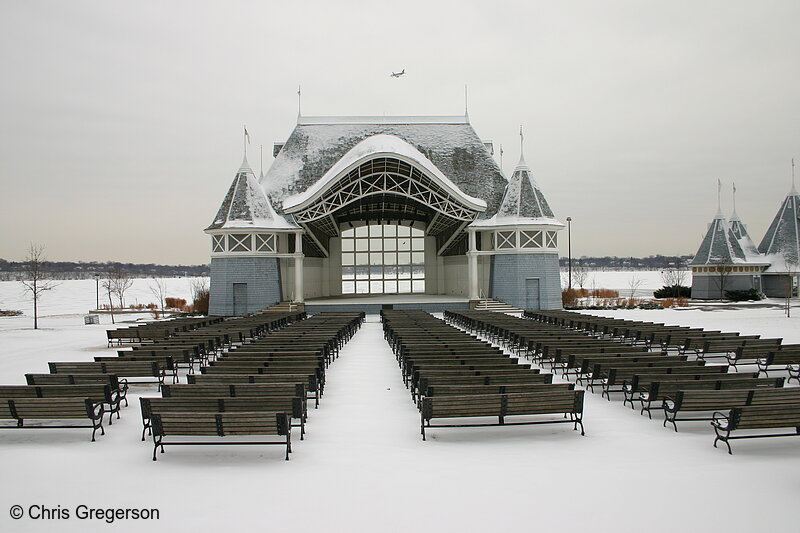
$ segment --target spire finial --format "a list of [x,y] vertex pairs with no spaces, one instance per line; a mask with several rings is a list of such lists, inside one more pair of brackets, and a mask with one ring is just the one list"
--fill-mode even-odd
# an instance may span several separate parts
[[524,140],[523,131],[523,127],[524,126],[520,125],[520,129],[519,133],[520,137],[520,148],[521,158],[523,153]]
[[250,142],[250,137],[245,125],[244,124],[243,143],[243,147],[244,157],[246,160],[247,152],[247,146]]
[[298,97],[298,120],[301,116],[301,85],[298,85],[297,95]]
[[721,179],[718,178],[718,206],[717,217],[715,218],[723,218],[721,207],[721,196],[722,186]]
[[260,173],[259,178],[263,178],[263,144],[260,144]]
[[464,87],[465,107],[465,117],[468,121],[469,116],[468,111],[468,87],[466,83],[465,83]]
[[735,183],[734,181],[732,185],[733,193],[733,209],[734,215],[736,212],[736,188]]
[[792,171],[792,185],[791,194],[797,195],[797,192],[795,184],[795,166],[794,159],[793,157],[791,161]]

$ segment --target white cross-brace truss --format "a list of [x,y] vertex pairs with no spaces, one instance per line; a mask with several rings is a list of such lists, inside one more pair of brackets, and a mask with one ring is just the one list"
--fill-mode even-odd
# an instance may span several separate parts
[[472,221],[477,217],[478,211],[465,205],[416,168],[401,161],[393,161],[387,158],[387,162],[392,161],[391,165],[373,165],[375,160],[369,161],[353,169],[339,179],[323,194],[307,207],[294,213],[295,219],[301,223],[308,223],[330,215],[341,208],[370,196],[384,194],[391,194],[410,198],[450,218],[465,221]]

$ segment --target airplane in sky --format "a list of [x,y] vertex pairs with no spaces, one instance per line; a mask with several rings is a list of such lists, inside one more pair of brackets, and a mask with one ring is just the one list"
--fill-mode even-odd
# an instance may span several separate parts
[[392,72],[390,75],[390,77],[397,78],[399,78],[405,74],[405,70],[403,69],[402,71],[398,72]]

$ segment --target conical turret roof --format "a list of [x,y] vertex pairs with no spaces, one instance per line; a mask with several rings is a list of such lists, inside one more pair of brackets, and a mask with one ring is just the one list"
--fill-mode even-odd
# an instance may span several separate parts
[[729,221],[730,230],[739,243],[746,256],[751,259],[763,259],[760,254],[754,242],[751,238],[744,223],[740,219],[734,210]]
[[497,213],[497,218],[514,218],[521,219],[544,218],[554,218],[554,215],[534,178],[530,168],[522,155],[509,181]]
[[788,264],[796,265],[800,264],[800,231],[798,221],[800,214],[800,196],[793,185],[791,190],[783,202],[758,248],[760,252],[766,255],[780,257]]
[[709,226],[708,230],[698,250],[690,264],[695,265],[727,265],[747,262],[746,255],[730,226],[719,211]]
[[245,156],[241,166],[238,171],[212,224],[206,229],[243,228],[276,229],[296,228],[296,226],[277,214],[268,197],[258,182],[253,171],[250,167]]

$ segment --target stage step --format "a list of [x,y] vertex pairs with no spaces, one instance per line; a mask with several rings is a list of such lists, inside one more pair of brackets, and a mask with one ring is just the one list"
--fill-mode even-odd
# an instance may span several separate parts
[[296,311],[303,312],[305,309],[305,304],[301,302],[295,302],[283,301],[275,304],[267,309],[269,311],[275,311],[292,312]]
[[522,313],[523,310],[513,307],[501,301],[493,299],[483,299],[479,300],[470,300],[470,308],[476,310],[483,310],[501,313]]

